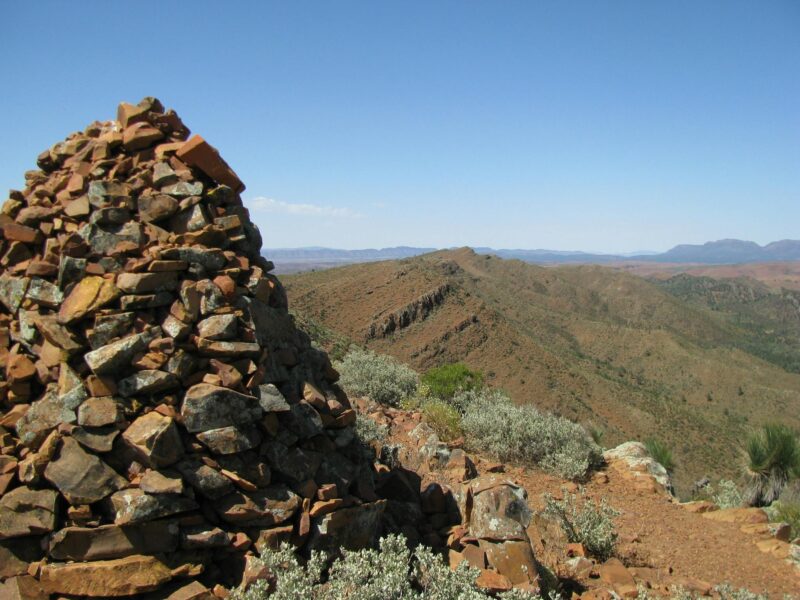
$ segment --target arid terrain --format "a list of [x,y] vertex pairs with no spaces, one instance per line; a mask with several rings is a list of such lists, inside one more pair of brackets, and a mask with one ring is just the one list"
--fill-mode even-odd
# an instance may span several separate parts
[[717,265],[677,263],[654,263],[630,262],[614,263],[608,266],[636,275],[661,279],[667,279],[675,275],[683,273],[694,276],[704,276],[718,279],[746,277],[760,282],[774,289],[787,289],[800,290],[800,261],[780,261],[775,262]]
[[[507,390],[518,403],[529,403],[604,430],[607,445],[631,439],[657,438],[672,446],[679,462],[675,473],[679,492],[686,494],[692,482],[706,475],[734,477],[741,473],[741,443],[749,429],[782,415],[789,424],[800,425],[800,373],[787,371],[777,354],[791,354],[790,343],[770,349],[758,332],[763,330],[742,321],[742,307],[720,310],[696,292],[689,298],[641,277],[599,266],[540,267],[513,260],[504,260],[460,248],[403,260],[358,265],[285,277],[292,309],[304,320],[328,333],[329,348],[344,338],[398,358],[421,370],[459,360],[484,373],[489,384]],[[797,313],[773,312],[761,317],[775,328],[797,322]],[[766,297],[784,308],[793,301]]]

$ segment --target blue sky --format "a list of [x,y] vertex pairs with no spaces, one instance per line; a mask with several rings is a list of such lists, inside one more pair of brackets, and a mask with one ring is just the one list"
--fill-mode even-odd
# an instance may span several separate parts
[[121,2],[4,2],[0,8],[5,26],[0,41],[0,130],[0,188],[18,188],[41,150],[94,120],[114,118],[116,103],[153,94],[178,111],[190,128],[214,144],[247,184],[244,198],[269,247],[326,246],[349,248],[407,245],[444,247],[461,245],[606,251],[663,250],[679,243],[734,237],[764,242],[800,236],[800,4],[794,0],[767,2],[709,1],[664,2],[618,1],[366,1],[360,2],[162,2],[148,6]]

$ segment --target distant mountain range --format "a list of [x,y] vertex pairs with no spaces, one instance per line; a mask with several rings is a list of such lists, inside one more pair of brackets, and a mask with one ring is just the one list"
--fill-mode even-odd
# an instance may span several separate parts
[[[700,245],[682,244],[662,253],[618,254],[596,254],[577,251],[561,251],[541,249],[496,249],[485,247],[474,247],[475,252],[482,254],[492,254],[504,258],[520,259],[526,262],[546,264],[602,264],[629,261],[638,262],[714,264],[737,264],[744,263],[800,260],[800,240],[781,240],[762,246],[754,242],[734,239],[725,239]],[[317,247],[264,249],[262,253],[280,266],[292,264],[298,271],[313,266],[334,266],[338,264],[356,263],[407,258],[432,252],[438,249],[401,246],[381,249],[346,250]]]

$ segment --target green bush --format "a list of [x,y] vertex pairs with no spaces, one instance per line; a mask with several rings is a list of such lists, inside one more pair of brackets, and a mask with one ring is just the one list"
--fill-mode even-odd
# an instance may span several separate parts
[[446,442],[458,438],[461,434],[461,415],[453,406],[442,400],[436,399],[433,399],[422,402],[421,407],[423,418],[433,429],[441,440]]
[[430,391],[431,395],[447,401],[451,400],[458,392],[479,389],[483,386],[483,377],[480,372],[471,370],[462,363],[453,363],[430,369],[420,378]]
[[[391,535],[381,540],[379,550],[342,551],[342,556],[326,570],[327,561],[323,555],[315,552],[306,563],[302,564],[289,545],[285,544],[278,550],[265,552],[259,559],[275,577],[274,589],[264,580],[258,581],[246,590],[235,590],[230,600],[320,600],[334,598],[338,600],[482,600],[491,598],[473,583],[479,573],[464,562],[454,571],[428,548],[418,547],[413,554],[408,550],[404,537]],[[502,600],[541,600],[539,596],[517,590],[499,595]]]
[[620,514],[608,505],[604,497],[599,504],[586,499],[584,490],[580,491],[580,496],[562,490],[563,500],[555,500],[550,494],[545,494],[545,514],[554,517],[560,522],[561,526],[570,542],[583,544],[587,552],[601,561],[605,561],[612,556],[618,535],[612,519]]
[[583,428],[567,419],[540,412],[532,405],[517,406],[502,392],[495,390],[483,390],[472,394],[464,413],[462,428],[469,445],[476,451],[486,453],[501,461],[519,462],[538,465],[544,469],[569,479],[577,479],[585,476],[591,468],[598,466],[602,461],[602,451],[591,439]]
[[787,426],[779,424],[764,425],[762,430],[754,433],[748,438],[746,449],[748,460],[748,483],[745,493],[745,502],[752,506],[766,506],[777,500],[786,484],[794,477],[800,476],[800,443],[795,432]]
[[651,457],[663,466],[669,474],[673,474],[676,464],[671,449],[664,443],[659,440],[651,438],[645,441],[645,445]]
[[340,383],[349,394],[356,396],[368,396],[373,400],[381,404],[391,406],[397,406],[405,399],[411,397],[416,393],[418,382],[418,376],[415,371],[386,355],[379,355],[369,351],[358,349],[354,349],[349,352],[342,361],[334,364],[340,375]]

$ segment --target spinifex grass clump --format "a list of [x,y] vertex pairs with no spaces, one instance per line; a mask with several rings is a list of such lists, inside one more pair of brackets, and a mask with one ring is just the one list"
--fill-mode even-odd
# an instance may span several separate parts
[[800,476],[800,443],[795,432],[787,426],[779,424],[764,425],[762,430],[754,433],[749,437],[746,447],[748,462],[747,476],[748,483],[744,496],[745,503],[752,506],[766,506],[777,500],[786,484],[793,478]]
[[676,464],[672,451],[666,444],[659,440],[650,438],[646,441],[645,445],[651,457],[663,466],[668,473],[673,474]]

